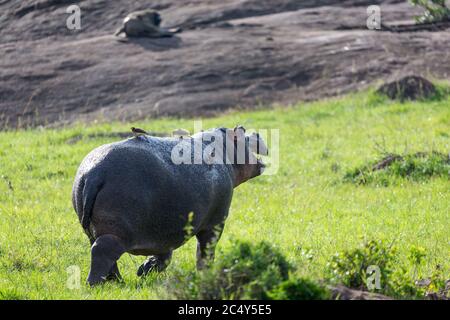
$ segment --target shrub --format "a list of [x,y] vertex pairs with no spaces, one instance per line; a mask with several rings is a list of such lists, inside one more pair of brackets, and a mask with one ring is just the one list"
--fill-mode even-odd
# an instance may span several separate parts
[[404,155],[392,154],[388,154],[378,161],[370,163],[361,167],[348,171],[344,177],[344,181],[359,184],[364,184],[389,185],[397,178],[407,178],[416,181],[428,179],[434,176],[450,177],[450,159],[448,155],[437,152],[426,153],[422,152]]
[[[191,272],[175,271],[175,277],[171,277],[165,280],[168,298],[188,300],[194,299],[201,300],[255,299],[260,300],[319,300],[331,298],[331,293],[323,285],[304,278],[296,278],[293,274],[294,268],[276,248],[265,242],[256,244],[235,241],[229,251],[218,256],[217,260],[207,269],[200,272]],[[333,256],[326,269],[328,275],[327,280],[333,284],[341,284],[350,288],[369,291],[367,280],[369,279],[368,268],[374,266],[378,267],[380,272],[380,287],[370,290],[390,296],[403,299],[414,298],[424,298],[426,293],[442,293],[445,287],[445,278],[439,265],[427,280],[428,286],[417,286],[416,281],[418,276],[417,271],[426,256],[425,248],[411,246],[406,264],[401,264],[393,245],[380,240],[372,240],[363,243],[357,248],[340,252]]]
[[450,21],[450,8],[446,4],[446,0],[413,0],[409,1],[415,6],[418,6],[426,10],[422,16],[415,18],[420,22],[431,22]]
[[293,269],[282,254],[275,248],[266,242],[262,242],[257,244],[251,244],[247,242],[234,242],[231,250],[221,256],[207,269],[197,273],[192,273],[186,276],[181,274],[177,277],[180,281],[171,282],[169,285],[169,294],[175,298],[181,299],[270,299],[269,292],[285,281],[289,279],[289,272]]
[[327,266],[329,277],[332,282],[342,284],[348,287],[363,290],[369,290],[366,283],[367,277],[367,270],[369,266],[377,266],[380,270],[380,283],[386,290],[386,285],[391,272],[391,268],[395,255],[395,249],[391,246],[386,246],[383,241],[376,241],[372,240],[364,243],[358,248],[349,251],[345,251],[335,254]]
[[283,282],[268,294],[269,298],[273,300],[325,300],[330,298],[330,292],[320,285],[310,280],[300,278],[296,279],[290,279]]
[[422,247],[415,246],[411,246],[410,250],[409,251],[408,259],[413,266],[416,267],[420,266],[422,264],[423,260],[426,256],[426,252],[424,248]]
[[406,299],[411,299],[424,298],[426,294],[441,294],[445,288],[445,277],[439,264],[427,279],[428,284],[425,286],[419,286],[416,284],[418,279],[418,270],[426,255],[425,249],[420,247],[412,246],[407,259],[410,263],[402,264],[398,258],[396,249],[391,245],[386,245],[386,243],[380,240],[376,241],[372,240],[364,243],[355,249],[343,251],[335,255],[327,265],[328,278],[333,283],[338,283],[351,288],[370,291],[367,284],[368,275],[367,269],[370,265],[377,266],[380,271],[380,289],[374,288],[373,291],[397,298]]
[[397,80],[383,84],[380,88],[376,91],[379,96],[386,96],[392,100],[399,100],[402,102],[409,100],[413,101],[416,100],[439,100],[442,96],[442,91],[436,86],[431,82],[425,78],[419,76],[409,75]]

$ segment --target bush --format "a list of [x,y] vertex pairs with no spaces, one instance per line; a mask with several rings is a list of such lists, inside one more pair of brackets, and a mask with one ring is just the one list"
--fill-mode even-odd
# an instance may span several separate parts
[[[372,240],[364,243],[358,248],[351,250],[347,250],[336,254],[327,265],[328,278],[333,283],[341,284],[351,288],[369,291],[375,291],[395,298],[408,299],[424,298],[427,293],[438,293],[443,292],[445,285],[445,277],[443,274],[442,269],[438,264],[428,280],[427,286],[420,286],[416,285],[419,276],[418,270],[426,255],[425,249],[420,247],[412,246],[409,253],[408,258],[409,263],[401,264],[396,251],[392,245],[387,245],[381,240],[376,241]],[[367,283],[368,275],[367,270],[370,265],[379,267],[380,273],[380,289],[369,290]]]
[[344,181],[359,184],[373,184],[386,186],[393,183],[396,178],[407,178],[416,181],[421,181],[435,176],[450,177],[450,160],[448,155],[437,152],[426,153],[422,152],[412,154],[403,155],[393,154],[388,154],[378,161],[370,163],[361,167],[352,170],[346,173],[344,177]]
[[332,282],[342,284],[348,287],[363,290],[368,290],[366,282],[368,276],[366,272],[369,266],[377,266],[380,270],[380,283],[386,290],[386,285],[391,272],[391,268],[395,255],[395,249],[391,246],[387,246],[381,241],[376,241],[372,240],[364,243],[358,248],[349,251],[345,251],[335,254],[327,266],[329,277]]
[[380,96],[386,96],[392,100],[399,100],[402,102],[408,100],[412,101],[417,100],[439,100],[443,98],[443,93],[441,88],[435,85],[431,82],[425,78],[419,76],[409,75],[396,80],[391,82],[384,83],[376,92]]
[[186,276],[181,274],[176,277],[182,281],[177,281],[169,285],[169,294],[175,298],[180,299],[270,299],[269,292],[274,289],[281,283],[289,279],[289,272],[293,269],[282,254],[275,248],[266,242],[262,242],[254,245],[247,242],[234,242],[230,251],[220,256],[210,268],[197,273],[192,273]]
[[306,279],[298,278],[300,279],[292,279],[285,281],[278,286],[274,289],[268,294],[269,298],[273,300],[325,300],[330,298],[330,292],[321,286],[310,280]]
[[450,8],[446,4],[446,0],[413,0],[409,1],[415,6],[418,6],[426,10],[422,16],[415,18],[420,22],[433,22],[450,21]]
[[[293,275],[295,269],[276,248],[265,242],[255,244],[234,241],[230,251],[218,255],[218,259],[209,268],[199,272],[189,272],[175,271],[175,276],[165,280],[168,298],[188,300],[228,300],[232,299],[283,300],[319,300],[331,298],[331,293],[323,285],[307,279],[297,278]],[[426,293],[438,293],[443,292],[445,285],[445,277],[439,265],[431,276],[427,278],[427,286],[417,286],[416,282],[419,278],[418,270],[426,255],[425,248],[411,246],[406,265],[401,263],[397,256],[397,252],[393,245],[380,240],[372,240],[361,244],[358,248],[340,252],[333,256],[331,260],[327,265],[327,280],[332,284],[340,284],[353,289],[373,291],[397,298],[424,298]],[[369,290],[368,283],[369,276],[368,271],[369,266],[376,266],[380,272],[380,287]]]

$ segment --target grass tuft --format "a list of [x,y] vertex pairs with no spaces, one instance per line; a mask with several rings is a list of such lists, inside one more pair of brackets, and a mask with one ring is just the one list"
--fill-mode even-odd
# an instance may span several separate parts
[[198,273],[194,272],[188,276],[189,281],[174,281],[174,285],[171,286],[171,292],[174,297],[178,299],[205,299],[209,300],[226,299],[268,299],[270,291],[281,283],[287,280],[292,267],[287,261],[285,257],[277,249],[265,242],[254,245],[248,242],[243,242],[235,241],[231,249],[223,255],[209,268]]
[[419,152],[412,154],[401,155],[391,153],[386,155],[378,161],[372,162],[367,165],[350,170],[344,177],[344,181],[351,182],[358,184],[372,184],[386,186],[397,181],[397,178],[406,178],[416,182],[427,180],[433,177],[446,177],[450,178],[450,155],[438,152]]

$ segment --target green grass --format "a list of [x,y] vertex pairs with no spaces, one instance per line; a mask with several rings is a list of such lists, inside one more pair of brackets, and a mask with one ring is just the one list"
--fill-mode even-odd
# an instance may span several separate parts
[[[204,127],[244,125],[248,128],[280,128],[280,167],[277,175],[260,177],[237,188],[219,247],[222,251],[230,248],[233,239],[254,242],[265,241],[275,244],[292,264],[296,264],[298,276],[315,280],[326,278],[327,264],[336,252],[355,248],[363,240],[380,239],[395,243],[401,260],[407,265],[411,248],[421,248],[426,253],[416,277],[430,277],[438,263],[445,277],[450,278],[450,231],[450,181],[448,176],[439,176],[419,181],[405,178],[387,186],[361,185],[344,182],[345,173],[379,159],[379,148],[398,154],[436,151],[449,153],[450,149],[450,99],[406,103],[392,102],[367,92],[341,98],[284,108],[247,112],[236,112],[204,121]],[[164,282],[178,270],[188,271],[195,268],[195,239],[175,251],[172,263],[164,274],[139,280],[134,273],[145,258],[126,254],[118,261],[125,283],[111,283],[91,289],[84,284],[90,264],[89,243],[80,226],[71,205],[71,190],[73,178],[80,161],[93,148],[119,139],[106,137],[88,138],[89,134],[128,131],[131,123],[113,123],[109,124],[76,125],[60,129],[34,129],[0,133],[0,299],[152,299],[166,296]],[[132,124],[153,131],[168,132],[180,126],[192,130],[193,120],[160,119],[137,122]],[[81,289],[67,289],[67,267],[77,265],[81,270]],[[70,144],[66,142],[81,134],[85,138]]]

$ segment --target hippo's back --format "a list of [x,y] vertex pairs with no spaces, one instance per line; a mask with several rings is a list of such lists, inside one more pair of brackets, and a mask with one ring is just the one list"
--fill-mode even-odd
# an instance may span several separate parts
[[[125,240],[130,247],[153,254],[177,247],[183,243],[189,213],[194,211],[194,228],[201,229],[203,224],[209,224],[212,203],[231,201],[232,185],[227,169],[223,166],[191,165],[187,164],[177,165],[172,162],[171,157],[172,148],[178,143],[176,139],[163,139],[142,137],[102,146],[94,150],[83,160],[76,177],[73,194],[75,208],[82,222],[83,217],[90,214],[90,218],[86,226],[95,238],[103,234],[114,234]],[[90,200],[92,204],[91,212],[85,205]]]

